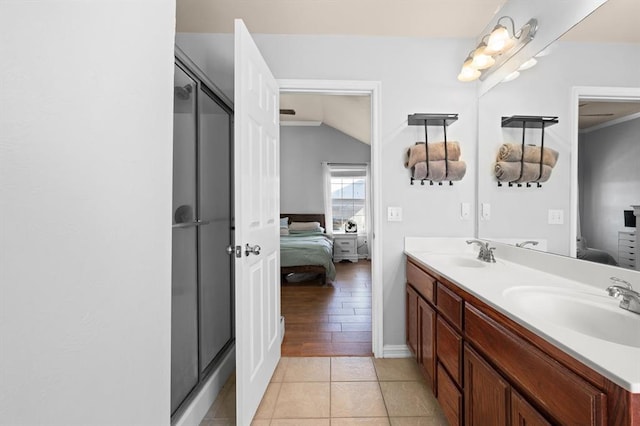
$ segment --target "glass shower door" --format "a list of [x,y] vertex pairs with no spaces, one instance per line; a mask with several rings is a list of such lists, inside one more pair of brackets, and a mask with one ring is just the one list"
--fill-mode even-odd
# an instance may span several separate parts
[[199,94],[200,102],[199,127],[200,131],[199,158],[199,217],[203,224],[199,229],[200,313],[200,370],[204,371],[232,337],[232,305],[233,283],[231,275],[233,257],[227,253],[227,247],[232,246],[231,223],[231,165],[230,140],[231,112],[217,103],[207,91],[201,87]]
[[172,320],[171,343],[171,412],[173,413],[198,382],[199,376],[198,353],[198,321],[197,232],[196,215],[198,207],[196,174],[197,166],[197,146],[196,83],[176,64],[174,80],[174,124],[173,175],[172,262]]

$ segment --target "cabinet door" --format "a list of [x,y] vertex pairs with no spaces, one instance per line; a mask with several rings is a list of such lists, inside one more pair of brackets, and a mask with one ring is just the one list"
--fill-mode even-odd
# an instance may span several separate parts
[[418,359],[419,355],[418,350],[418,296],[415,290],[411,286],[407,285],[406,314],[406,340],[409,348]]
[[435,345],[436,329],[436,311],[423,299],[418,297],[419,336],[418,340],[419,344],[419,362],[429,378],[429,383],[432,389],[436,389],[434,385],[436,358],[436,349]]
[[464,347],[464,372],[465,422],[467,426],[484,426],[488,425],[497,426],[507,425],[510,394],[510,386],[497,372],[467,345]]
[[511,395],[511,426],[550,426],[551,424],[533,407],[522,397],[516,392],[512,390]]

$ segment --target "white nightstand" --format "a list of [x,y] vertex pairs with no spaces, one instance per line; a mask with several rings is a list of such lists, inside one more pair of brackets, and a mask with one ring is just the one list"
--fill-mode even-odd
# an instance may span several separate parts
[[621,231],[619,232],[618,247],[618,262],[619,266],[631,269],[638,269],[636,232]]
[[357,233],[338,233],[333,234],[334,238],[333,261],[338,262],[342,260],[348,260],[354,263],[358,263],[357,242]]

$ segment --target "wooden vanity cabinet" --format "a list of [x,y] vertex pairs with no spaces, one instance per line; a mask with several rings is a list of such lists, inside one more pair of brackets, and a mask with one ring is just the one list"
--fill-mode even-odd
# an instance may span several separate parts
[[628,392],[543,339],[428,268],[420,266],[408,259],[407,267],[407,343],[415,355],[437,398],[450,425],[485,425],[540,426],[559,424],[629,426],[640,425],[640,396]]
[[435,391],[436,375],[436,363],[435,343],[436,333],[436,314],[433,306],[435,279],[417,266],[408,261],[406,270],[407,278],[407,285],[406,289],[407,301],[406,309],[407,313],[406,321],[407,343],[422,370],[431,388]]

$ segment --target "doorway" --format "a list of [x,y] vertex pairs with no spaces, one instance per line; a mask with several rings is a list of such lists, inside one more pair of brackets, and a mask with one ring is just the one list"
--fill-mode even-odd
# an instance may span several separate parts
[[[283,356],[371,356],[371,280],[368,241],[370,220],[368,172],[370,161],[371,98],[367,95],[339,95],[287,93],[280,96],[280,216],[287,218],[291,228],[283,227],[280,238],[281,262],[281,312],[286,326],[281,350]],[[295,224],[318,221],[321,230],[310,234],[296,231]],[[312,272],[315,263],[322,263],[317,269],[323,273]],[[310,256],[300,256],[303,250]]]
[[368,233],[370,237],[369,246],[371,294],[371,353],[377,357],[383,357],[382,336],[383,313],[382,306],[381,264],[378,260],[381,252],[381,243],[374,237],[379,234],[380,210],[380,168],[380,153],[381,149],[380,138],[380,94],[381,86],[379,82],[354,81],[293,80],[278,80],[281,95],[288,94],[313,94],[351,96],[368,96],[370,100],[370,181],[370,227]]
[[[640,102],[640,88],[610,87],[574,87],[572,91],[571,105],[572,113],[571,139],[572,145],[571,150],[572,154],[571,165],[571,237],[570,254],[575,258],[578,253],[578,237],[580,237],[580,224],[583,219],[579,214],[581,200],[580,195],[579,162],[580,133],[579,129],[580,117],[580,106],[590,102],[594,103],[605,102],[630,102],[635,103]],[[619,222],[623,224],[623,210],[622,205],[619,209]],[[630,206],[625,206],[624,209],[630,209]],[[619,256],[612,256],[614,259]],[[587,240],[587,247],[589,243]]]

